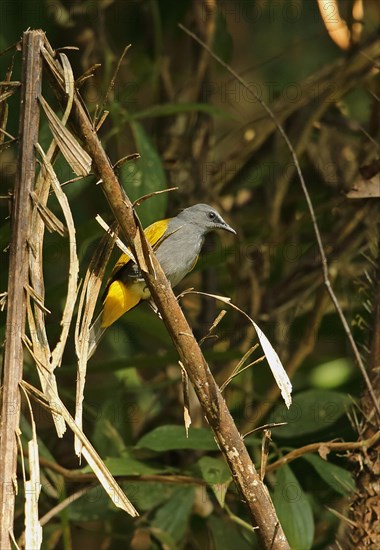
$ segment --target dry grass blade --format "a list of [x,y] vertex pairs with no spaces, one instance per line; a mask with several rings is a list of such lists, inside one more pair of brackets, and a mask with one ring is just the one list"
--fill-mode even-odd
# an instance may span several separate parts
[[[93,317],[105,270],[114,245],[116,237],[116,231],[111,227],[108,232],[102,238],[91,259],[82,288],[79,302],[77,320],[75,328],[75,348],[78,361],[76,392],[75,420],[80,428],[82,427],[82,414],[87,364],[89,354],[90,338],[90,325]],[[79,457],[82,450],[82,444],[79,438],[75,437],[74,442],[75,452]]]
[[338,511],[328,506],[326,506],[326,509],[329,511],[340,520],[350,525],[353,529],[357,529],[358,528],[358,524],[355,522],[351,520],[346,516]]
[[58,342],[52,353],[50,362],[52,371],[61,364],[63,354],[69,332],[77,296],[77,288],[79,268],[79,263],[76,250],[75,226],[68,200],[61,188],[60,184],[52,166],[39,144],[35,145],[43,161],[43,166],[49,176],[52,186],[63,212],[66,221],[69,237],[69,263],[68,284],[66,301],[61,321],[62,331]]
[[64,157],[77,176],[85,176],[90,173],[91,165],[91,158],[81,146],[68,129],[65,127],[46,101],[43,96],[39,96],[40,102],[48,119],[50,129]]
[[41,310],[43,313],[47,314],[51,314],[51,311],[44,306],[43,300],[41,296],[37,294],[33,287],[30,286],[30,284],[25,284],[25,289],[36,304]]
[[109,114],[109,111],[104,111],[100,119],[95,128],[96,132],[98,132],[105,121]]
[[234,377],[247,368],[253,365],[256,361],[252,363],[251,363],[243,369],[242,368],[244,364],[254,351],[257,349],[258,345],[256,344],[249,349],[240,360],[236,366],[233,370],[231,374],[227,379],[220,387],[220,389],[221,393]]
[[90,67],[76,79],[75,83],[77,88],[81,88],[80,87],[83,83],[85,81],[88,79],[93,77],[96,70],[101,67],[101,63],[97,63],[95,64],[94,64]]
[[276,382],[287,407],[289,408],[292,402],[291,394],[292,392],[292,385],[288,376],[276,352],[265,335],[256,323],[252,320],[254,326],[261,345],[271,369]]
[[0,103],[6,100],[10,97],[16,92],[16,88],[9,90],[0,94]]
[[280,422],[276,423],[274,422],[272,423],[268,423],[262,426],[257,427],[247,432],[242,436],[243,438],[244,439],[250,435],[256,432],[261,431],[267,429],[271,429],[285,425],[289,424],[286,422]]
[[32,438],[28,443],[29,471],[30,479],[25,480],[25,548],[32,548],[37,550],[41,547],[42,541],[42,528],[39,519],[38,506],[38,502],[41,489],[39,459],[39,453],[36,429],[33,413],[28,394],[22,386],[29,409],[32,432]]
[[258,326],[251,318],[248,314],[232,303],[230,298],[206,293],[198,291],[193,291],[187,292],[186,290],[181,296],[188,293],[192,293],[213,298],[227,304],[232,308],[239,312],[251,322],[255,329],[259,340],[262,347],[271,370],[286,405],[289,409],[292,401],[291,396],[292,386],[289,378],[277,354],[267,338]]
[[97,215],[95,219],[99,224],[105,231],[110,233],[111,237],[115,238],[115,243],[123,253],[127,255],[132,261],[136,263],[135,257],[131,251],[123,242],[117,235],[116,231],[112,231],[109,226],[103,219],[100,215]]
[[[36,209],[34,210],[32,221],[32,226],[35,230],[31,233],[30,240],[30,245],[34,251],[29,257],[30,279],[31,283],[27,295],[27,316],[31,340],[32,342],[30,351],[33,357],[36,362],[45,366],[48,372],[49,383],[46,382],[46,377],[40,376],[41,386],[46,396],[46,398],[52,405],[54,402],[54,396],[58,391],[56,379],[50,367],[51,353],[45,325],[45,318],[47,309],[44,305],[44,287],[42,263],[42,238],[44,225]],[[65,422],[62,416],[57,414],[53,413],[53,420],[55,424],[58,436],[62,438],[66,430]],[[32,298],[36,306],[33,311],[30,300]],[[55,388],[53,393],[50,388]],[[40,373],[39,368],[36,372]]]
[[[125,511],[133,517],[138,516],[138,513],[117,483],[108,469],[87,438],[81,429],[77,425],[75,421],[62,402],[56,393],[56,407],[62,415],[72,431],[80,440],[83,446],[82,453],[115,506]],[[23,380],[21,384],[30,394],[42,400],[46,399],[44,394]]]
[[17,140],[15,139],[11,139],[13,140],[7,140],[9,141],[0,143],[0,153],[4,151],[10,147],[12,143],[13,143]]
[[263,434],[262,447],[261,458],[260,473],[260,477],[262,481],[264,480],[266,468],[268,457],[269,451],[269,447],[271,440],[271,434],[270,430],[265,429]]
[[54,52],[51,47],[47,39],[45,39],[44,45],[41,49],[41,52],[50,70],[59,84],[64,88],[64,81],[62,73],[64,73],[58,65],[54,57]]
[[143,246],[144,242],[141,238],[141,233],[143,233],[143,230],[140,224],[138,224],[138,229],[135,236],[133,245],[134,245],[135,252],[139,269],[147,273],[150,272],[146,260],[146,254],[149,254],[147,250],[145,250]]
[[45,226],[49,232],[57,231],[56,232],[63,237],[67,235],[67,231],[65,226],[53,212],[49,208],[39,201],[37,194],[33,191],[31,195],[32,200],[43,221]]
[[8,294],[6,291],[2,293],[0,293],[0,311],[4,311],[5,308],[7,303],[7,298]]
[[0,87],[15,87],[17,88],[21,86],[21,82],[19,81],[12,81],[2,80],[4,81],[0,81]]
[[203,343],[204,343],[204,341],[212,337],[213,337],[212,333],[216,328],[225,315],[226,314],[226,310],[222,310],[218,315],[212,324],[207,333],[204,337],[203,336],[199,342],[200,347]]
[[184,366],[180,360],[179,364],[181,368],[182,382],[183,397],[183,401],[184,411],[183,411],[185,431],[186,433],[186,437],[188,437],[188,433],[191,422],[190,410],[189,387],[189,380],[188,375]]
[[[38,307],[34,309],[34,314],[29,304],[28,309],[28,318],[32,342],[33,356],[49,371],[47,384],[46,377],[40,376],[41,386],[47,398],[52,406],[55,393],[58,393],[57,382],[51,368],[51,353],[45,323],[45,313],[42,308],[45,293],[43,263],[43,249],[45,225],[47,219],[41,217],[41,212],[47,204],[50,190],[51,178],[48,170],[44,166],[38,175],[35,187],[35,197],[37,201],[34,206],[29,244],[33,253],[29,255],[29,265],[31,286],[40,300],[40,304],[36,303]],[[47,49],[42,46],[41,50],[46,62],[63,88],[65,83],[56,62],[53,58],[49,44],[45,37],[45,44]],[[60,414],[52,413],[58,436],[62,437],[66,429],[64,419]],[[57,144],[53,138],[46,154],[47,162],[52,163],[57,151]],[[65,125],[68,119],[71,109],[70,98],[60,124]],[[67,82],[67,89],[69,89],[70,71],[66,66],[65,78]]]
[[13,136],[3,128],[0,127],[0,131],[1,137],[5,136],[9,138],[11,140],[7,143],[11,143],[17,140],[18,139]]
[[178,190],[178,187],[170,187],[172,188],[168,188],[161,190],[152,192],[148,194],[142,196],[137,199],[132,203],[133,207],[138,206],[139,206],[145,201],[155,196],[160,194]]
[[127,162],[131,162],[129,161],[140,159],[141,157],[139,153],[134,153],[127,155],[119,159],[113,166],[114,169],[118,169]]
[[110,96],[115,85],[118,74],[123,60],[126,54],[130,48],[132,44],[128,44],[124,49],[119,59],[113,75],[112,77],[105,96],[103,101],[99,108],[98,108],[94,118],[94,126],[98,126],[97,122],[98,118],[98,113],[100,113],[102,118],[103,113],[102,112]]
[[69,61],[67,57],[64,53],[60,53],[60,57],[61,63],[63,68],[64,78],[65,91],[68,96],[68,100],[66,109],[70,112],[72,107],[74,94],[74,77],[72,69]]

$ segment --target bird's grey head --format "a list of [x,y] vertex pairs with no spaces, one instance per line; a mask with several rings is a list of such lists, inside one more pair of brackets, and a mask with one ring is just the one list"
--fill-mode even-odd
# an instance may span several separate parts
[[205,234],[216,229],[222,229],[230,232],[236,235],[236,231],[224,221],[222,217],[215,209],[208,205],[204,204],[197,204],[183,210],[177,217],[180,220],[186,223],[190,223],[194,225]]

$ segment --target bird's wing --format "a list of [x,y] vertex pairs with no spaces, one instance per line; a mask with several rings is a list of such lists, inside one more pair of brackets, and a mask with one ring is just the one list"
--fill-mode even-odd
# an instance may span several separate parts
[[[114,267],[105,291],[104,306],[101,319],[101,328],[106,328],[113,324],[116,320],[139,303],[144,296],[145,283],[132,278],[130,283],[126,283],[119,279],[118,275],[123,268],[132,260],[127,254],[122,254]],[[165,219],[154,223],[146,228],[144,232],[149,243],[153,246],[163,237],[168,226],[170,219]]]
[[[162,238],[166,231],[170,222],[171,218],[167,218],[169,219],[160,220],[148,226],[144,231],[146,237],[151,246],[153,246]],[[113,268],[110,278],[110,282],[117,279],[117,272],[131,261],[131,257],[124,253],[119,257],[119,258]]]

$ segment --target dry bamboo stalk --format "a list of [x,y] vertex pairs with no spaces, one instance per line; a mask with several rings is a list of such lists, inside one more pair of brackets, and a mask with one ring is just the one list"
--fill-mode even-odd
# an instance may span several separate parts
[[10,536],[13,532],[15,497],[17,489],[16,471],[18,450],[16,436],[19,426],[21,400],[19,386],[23,372],[23,350],[22,337],[25,328],[26,302],[25,288],[28,277],[28,240],[31,216],[31,196],[35,174],[35,154],[34,147],[38,140],[39,118],[39,107],[37,98],[41,91],[42,62],[40,52],[45,33],[39,31],[27,31],[23,34],[22,49],[22,84],[19,140],[20,144],[17,176],[15,185],[10,250],[6,336],[2,382],[3,386],[1,408],[0,441],[0,546],[2,550],[11,549],[11,540]]

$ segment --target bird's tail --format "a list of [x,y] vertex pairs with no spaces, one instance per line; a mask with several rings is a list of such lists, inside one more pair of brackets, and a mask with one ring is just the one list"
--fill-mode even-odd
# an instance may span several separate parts
[[94,352],[95,352],[100,340],[104,334],[107,328],[101,326],[102,321],[103,309],[96,318],[92,324],[90,328],[89,336],[88,359],[92,356]]

